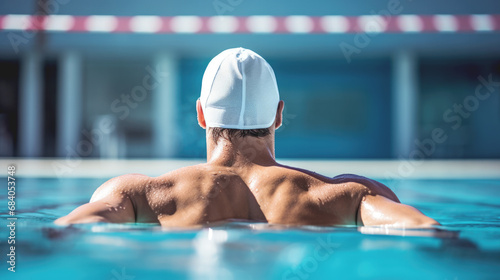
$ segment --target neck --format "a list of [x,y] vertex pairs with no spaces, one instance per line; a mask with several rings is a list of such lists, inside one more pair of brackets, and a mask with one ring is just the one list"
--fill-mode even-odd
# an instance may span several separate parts
[[268,166],[276,164],[275,158],[274,141],[274,133],[264,137],[254,137],[248,136],[240,138],[241,137],[235,137],[230,141],[222,137],[215,143],[212,139],[210,133],[207,133],[207,162],[213,164],[218,164],[226,166],[233,166],[253,164]]

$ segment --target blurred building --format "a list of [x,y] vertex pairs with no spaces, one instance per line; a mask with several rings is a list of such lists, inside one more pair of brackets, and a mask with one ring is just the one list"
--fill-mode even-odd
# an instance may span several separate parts
[[[195,103],[199,95],[203,72],[210,59],[224,49],[242,46],[258,52],[273,66],[285,105],[284,124],[277,132],[277,157],[301,158],[500,158],[500,6],[497,1],[364,1],[360,4],[349,1],[251,1],[247,0],[185,1],[129,1],[25,0],[0,2],[0,146],[0,157],[107,157],[111,158],[160,157],[205,157],[205,133],[196,123]],[[29,15],[54,16],[39,22]]]

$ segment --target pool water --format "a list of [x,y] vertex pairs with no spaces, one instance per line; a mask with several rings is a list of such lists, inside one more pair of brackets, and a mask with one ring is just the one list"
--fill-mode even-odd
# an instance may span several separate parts
[[96,187],[107,179],[83,179],[17,178],[16,273],[8,272],[7,253],[8,222],[6,190],[0,196],[1,214],[4,225],[0,226],[2,264],[0,279],[104,279],[109,280],[176,279],[404,279],[500,279],[500,180],[409,180],[385,183],[391,185],[401,201],[414,206],[443,224],[442,230],[452,231],[441,237],[413,236],[432,232],[424,230],[407,230],[389,234],[382,228],[374,233],[368,229],[360,230],[355,227],[284,227],[235,221],[198,229],[164,229],[156,225],[143,224],[131,225],[99,224],[74,226],[66,229],[52,224],[55,219],[70,212],[77,206],[87,202]]

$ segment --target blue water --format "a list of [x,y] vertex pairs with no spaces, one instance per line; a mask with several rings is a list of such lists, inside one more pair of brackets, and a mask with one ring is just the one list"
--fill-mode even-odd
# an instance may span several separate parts
[[17,178],[16,273],[7,271],[7,239],[9,232],[7,226],[7,200],[6,191],[1,192],[0,201],[2,224],[0,228],[1,256],[0,279],[104,279],[108,280],[175,279],[421,279],[500,279],[500,180],[410,180],[388,182],[403,202],[413,205],[443,224],[441,229],[452,231],[455,237],[425,237],[411,236],[416,231],[406,231],[391,235],[362,233],[355,227],[300,227],[288,228],[257,223],[233,222],[196,230],[164,229],[155,225],[83,225],[66,228],[54,226],[51,222],[89,200],[93,190],[106,179],[53,179]]

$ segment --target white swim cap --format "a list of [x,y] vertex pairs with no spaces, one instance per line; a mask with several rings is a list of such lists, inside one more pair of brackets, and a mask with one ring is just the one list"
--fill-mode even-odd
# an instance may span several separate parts
[[279,94],[275,76],[271,67],[261,56],[250,50],[242,48],[232,48],[224,51],[211,60],[204,73],[200,99],[207,127],[216,127],[236,129],[254,129],[270,127],[274,122],[279,101]]

